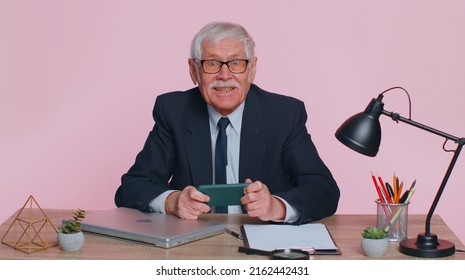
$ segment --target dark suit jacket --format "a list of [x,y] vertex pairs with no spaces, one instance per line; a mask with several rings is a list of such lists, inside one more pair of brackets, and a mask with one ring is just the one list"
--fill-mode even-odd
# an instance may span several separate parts
[[[340,194],[339,189],[330,172],[319,156],[305,125],[307,118],[304,103],[294,98],[267,92],[252,84],[246,99],[244,109],[240,145],[239,174],[240,182],[244,182],[246,178],[261,181],[267,185],[271,193],[282,198],[295,207],[301,212],[301,218],[297,223],[305,223],[331,215],[336,211]],[[162,193],[170,189],[181,190],[188,185],[212,184],[212,151],[207,106],[197,87],[184,92],[173,92],[157,96],[153,113],[155,124],[147,139],[142,151],[138,154],[134,165],[122,177],[122,183],[115,195],[115,202],[118,207],[127,207],[148,211],[148,203]]]

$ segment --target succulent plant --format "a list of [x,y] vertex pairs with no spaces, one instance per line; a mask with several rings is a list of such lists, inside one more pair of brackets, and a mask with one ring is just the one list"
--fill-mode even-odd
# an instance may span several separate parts
[[363,230],[362,235],[364,238],[371,239],[382,239],[387,237],[388,233],[382,229],[375,227],[369,227]]
[[85,215],[85,210],[77,209],[73,214],[73,219],[68,220],[64,222],[63,223],[61,227],[59,227],[59,232],[61,233],[68,234],[77,233],[81,231],[81,221],[84,219]]

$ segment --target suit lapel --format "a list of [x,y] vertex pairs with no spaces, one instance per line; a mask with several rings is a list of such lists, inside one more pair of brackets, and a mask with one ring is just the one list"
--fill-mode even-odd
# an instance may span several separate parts
[[200,184],[213,183],[212,172],[212,153],[210,133],[209,120],[206,104],[198,92],[197,104],[193,104],[191,108],[193,108],[188,119],[189,120],[186,127],[188,137],[186,140],[186,150],[189,167],[191,171],[193,184],[196,186]]
[[263,117],[255,91],[256,89],[252,86],[248,94],[245,104],[242,122],[242,126],[240,146],[239,178],[240,182],[244,182],[246,178],[250,178],[253,180],[260,178],[261,168],[263,164],[264,155],[266,150],[266,143],[263,139],[262,132],[265,127]]

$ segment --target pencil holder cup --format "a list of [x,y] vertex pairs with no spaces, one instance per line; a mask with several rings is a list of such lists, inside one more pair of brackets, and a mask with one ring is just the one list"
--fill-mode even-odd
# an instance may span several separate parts
[[407,239],[408,221],[408,206],[409,202],[405,203],[394,204],[390,203],[384,203],[379,200],[376,201],[377,207],[377,227],[383,229],[388,232],[388,241],[401,241]]

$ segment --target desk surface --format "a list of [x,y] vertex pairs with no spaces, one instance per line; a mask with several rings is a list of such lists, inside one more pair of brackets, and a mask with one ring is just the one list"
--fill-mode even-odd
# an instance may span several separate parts
[[[265,256],[249,255],[237,252],[238,247],[243,245],[243,241],[226,233],[218,235],[169,249],[157,248],[152,246],[135,243],[89,234],[85,234],[85,243],[80,252],[69,252],[61,251],[59,246],[50,247],[45,250],[29,254],[0,243],[0,259],[130,259],[180,259],[184,260],[191,259],[207,260],[214,259],[269,259]],[[330,260],[370,259],[363,255],[360,244],[363,229],[376,223],[376,215],[335,215],[318,221],[326,225],[338,246],[342,250],[342,255],[318,255],[312,256],[313,259]],[[222,222],[230,229],[239,231],[240,225],[245,224],[264,223],[254,218],[251,218],[245,215],[207,214],[200,219]],[[465,249],[464,245],[460,241],[439,216],[435,214],[431,223],[431,229],[439,238],[453,242],[457,249]],[[425,215],[415,215],[409,214],[408,229],[409,238],[416,237],[417,233],[424,232]],[[72,217],[72,210],[64,210],[44,209],[51,223],[57,228],[61,223],[62,219]],[[389,242],[389,250],[382,259],[416,259],[402,254],[398,250],[398,242]],[[0,226],[0,238],[3,238],[17,214],[15,214]],[[465,253],[458,252],[450,257],[440,259],[465,259]],[[51,233],[56,235],[52,229]]]

